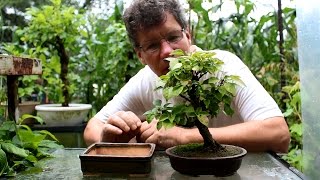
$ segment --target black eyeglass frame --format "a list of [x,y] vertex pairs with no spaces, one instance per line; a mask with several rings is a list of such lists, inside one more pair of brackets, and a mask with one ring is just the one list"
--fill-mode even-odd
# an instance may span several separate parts
[[[169,44],[176,43],[180,41],[181,41],[181,40],[183,37],[183,32],[186,30],[183,28],[178,32],[182,32],[182,33],[181,37],[177,40],[173,41],[175,42],[170,42],[167,37],[161,38],[158,43],[159,47],[160,47],[161,41],[164,40]],[[146,53],[149,53],[150,54],[155,52],[161,48],[157,48],[156,48],[152,51],[149,50],[149,51],[142,47],[144,46],[141,45],[137,47]]]

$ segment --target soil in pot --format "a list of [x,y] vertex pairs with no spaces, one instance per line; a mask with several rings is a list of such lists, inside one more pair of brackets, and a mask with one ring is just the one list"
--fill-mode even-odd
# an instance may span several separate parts
[[171,166],[177,171],[183,174],[198,175],[207,175],[224,176],[228,176],[233,174],[241,167],[242,158],[246,155],[247,151],[240,147],[229,145],[221,145],[225,148],[216,152],[208,151],[204,149],[202,144],[190,144],[186,145],[182,145],[173,147],[167,149],[166,152],[170,159]]
[[208,150],[203,148],[203,144],[187,144],[189,145],[184,145],[178,146],[174,149],[173,153],[174,153],[177,155],[184,157],[209,157],[213,158],[218,157],[225,157],[237,155],[241,153],[242,151],[241,149],[235,148],[232,146],[224,146],[224,148],[222,149],[218,149],[218,150],[214,152],[212,151],[208,151]]
[[90,155],[99,155],[118,156],[139,157],[146,157],[150,155],[151,147],[152,146],[144,146],[138,145],[134,146],[130,145],[124,146],[126,145],[120,146],[116,145],[118,146],[107,146],[109,147],[103,146],[98,146],[87,153]]

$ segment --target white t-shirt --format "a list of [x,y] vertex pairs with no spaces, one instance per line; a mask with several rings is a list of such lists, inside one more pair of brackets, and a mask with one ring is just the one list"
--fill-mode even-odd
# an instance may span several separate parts
[[[232,105],[235,112],[232,117],[228,116],[223,113],[218,114],[218,116],[209,120],[209,127],[220,127],[253,120],[263,120],[272,117],[279,116],[283,117],[283,115],[276,103],[268,93],[257,80],[245,64],[235,55],[229,52],[221,50],[214,50],[216,57],[223,61],[224,60],[223,71],[230,75],[239,75],[245,86],[237,88],[236,95],[233,100]],[[119,111],[131,111],[137,115],[140,119],[145,120],[145,116],[143,114],[147,111],[153,108],[153,101],[157,99],[161,99],[163,103],[165,100],[160,90],[155,91],[156,84],[159,78],[147,65],[133,77],[127,83],[112,100],[107,103],[94,117],[104,122],[108,119],[109,116]]]

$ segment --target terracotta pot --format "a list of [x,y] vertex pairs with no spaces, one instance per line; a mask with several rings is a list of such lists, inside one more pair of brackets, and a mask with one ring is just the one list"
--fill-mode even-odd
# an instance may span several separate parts
[[175,170],[183,174],[196,175],[207,175],[224,176],[228,176],[233,174],[241,167],[242,158],[246,155],[247,151],[243,148],[235,146],[229,145],[222,145],[226,147],[238,149],[240,153],[236,155],[223,157],[183,157],[176,154],[175,153],[176,146],[166,149],[166,153],[169,157],[171,165]]
[[72,126],[81,124],[86,120],[89,110],[93,107],[89,104],[69,104],[69,107],[62,107],[61,104],[40,104],[42,105],[37,105],[35,108],[37,112],[37,116],[41,117],[44,121],[47,126]]
[[153,155],[155,147],[155,144],[149,143],[96,143],[87,148],[81,155],[80,153],[81,169],[84,174],[90,174],[99,173],[97,174],[106,173],[111,173],[132,174],[145,174],[150,173],[151,169],[151,159]]

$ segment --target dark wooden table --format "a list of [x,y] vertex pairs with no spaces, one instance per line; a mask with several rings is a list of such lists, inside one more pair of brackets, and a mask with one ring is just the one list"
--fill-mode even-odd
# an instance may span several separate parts
[[198,179],[230,179],[234,180],[241,179],[255,180],[278,179],[284,180],[288,179],[292,180],[301,179],[303,175],[299,172],[294,172],[294,169],[293,169],[283,162],[278,157],[268,153],[248,153],[243,159],[241,167],[234,175],[226,177],[216,177],[211,175],[191,176],[178,173],[171,166],[169,160],[164,151],[156,151],[152,160],[152,170],[150,174],[109,174],[84,176],[81,170],[81,166],[79,156],[85,149],[83,148],[72,148],[68,149],[59,149],[52,154],[56,157],[39,162],[39,166],[43,167],[43,172],[31,172],[33,173],[24,172],[17,175],[14,179],[70,179],[74,180],[81,179],[153,179],[160,180],[175,179],[179,180]]

